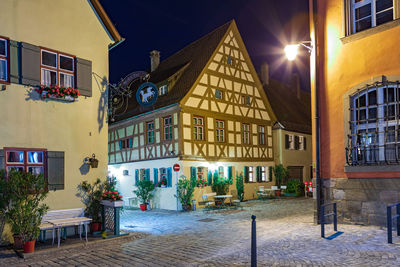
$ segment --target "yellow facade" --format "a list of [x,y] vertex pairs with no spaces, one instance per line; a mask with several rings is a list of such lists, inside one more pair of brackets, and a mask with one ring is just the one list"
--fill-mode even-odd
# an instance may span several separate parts
[[[92,97],[80,96],[78,102],[62,102],[54,100],[41,100],[31,87],[13,83],[6,85],[6,90],[0,92],[0,120],[2,124],[0,128],[0,150],[4,147],[29,148],[39,148],[51,151],[65,151],[65,157],[64,190],[50,191],[46,202],[51,210],[83,207],[77,195],[77,185],[84,180],[92,181],[97,178],[105,178],[107,174],[107,136],[108,126],[106,120],[107,99],[105,93],[106,87],[100,79],[108,79],[108,44],[115,42],[108,34],[93,10],[89,1],[49,0],[1,0],[0,5],[0,36],[69,54],[92,62]],[[98,169],[91,169],[87,172],[83,160],[94,153],[99,161]]]

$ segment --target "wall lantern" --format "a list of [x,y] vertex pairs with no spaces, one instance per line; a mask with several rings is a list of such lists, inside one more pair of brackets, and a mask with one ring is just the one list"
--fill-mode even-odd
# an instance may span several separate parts
[[86,158],[85,163],[89,164],[92,168],[97,168],[98,166],[98,161],[99,163],[98,159],[95,158],[95,154],[93,152],[92,157],[88,158],[90,157]]

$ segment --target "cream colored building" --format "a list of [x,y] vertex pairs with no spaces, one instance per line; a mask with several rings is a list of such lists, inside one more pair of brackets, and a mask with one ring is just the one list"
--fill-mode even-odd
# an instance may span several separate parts
[[[71,0],[1,0],[0,5],[0,118],[2,124],[0,128],[0,168],[18,168],[36,173],[44,173],[48,181],[49,194],[46,202],[51,210],[83,207],[80,199],[76,196],[78,184],[84,180],[92,181],[97,178],[105,178],[107,174],[107,137],[108,127],[106,119],[107,110],[107,89],[104,82],[108,80],[108,50],[123,40],[112,24],[98,1]],[[74,102],[55,99],[42,99],[34,89],[40,85],[50,83],[78,88],[82,95]],[[89,168],[84,159],[93,155],[99,160],[98,168]]]
[[[235,23],[231,21],[189,45],[170,57],[160,62],[158,50],[152,52],[152,70],[149,81],[155,83],[159,89],[159,95],[156,102],[150,107],[141,106],[134,100],[130,101],[125,113],[121,112],[115,117],[116,122],[109,126],[109,174],[116,176],[127,205],[135,204],[135,196],[133,192],[139,179],[151,180],[156,183],[165,177],[167,181],[167,188],[157,187],[153,207],[165,209],[177,209],[177,204],[175,196],[177,179],[182,175],[204,180],[210,183],[211,176],[215,173],[226,178],[233,178],[233,183],[229,193],[236,197],[235,176],[241,173],[246,177],[244,199],[252,199],[256,197],[255,187],[262,185],[269,187],[274,184],[270,174],[274,165],[272,129],[275,118]],[[201,195],[211,191],[211,186],[196,189],[195,196],[196,201],[201,200]],[[181,166],[180,172],[174,172],[171,167],[176,163]],[[135,91],[139,84],[135,84],[130,88]]]

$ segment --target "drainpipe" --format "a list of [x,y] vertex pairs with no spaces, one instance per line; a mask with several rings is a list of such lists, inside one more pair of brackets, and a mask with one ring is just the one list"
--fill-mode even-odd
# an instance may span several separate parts
[[314,38],[314,46],[315,56],[314,61],[315,59],[314,68],[315,66],[314,73],[315,76],[314,81],[314,96],[315,100],[314,104],[315,110],[315,158],[316,180],[317,202],[317,219],[318,225],[320,222],[320,215],[321,205],[323,200],[322,195],[322,183],[320,175],[320,137],[319,114],[319,95],[318,91],[319,87],[318,80],[319,82],[319,55],[318,18],[318,13],[317,0],[313,0],[313,16]]

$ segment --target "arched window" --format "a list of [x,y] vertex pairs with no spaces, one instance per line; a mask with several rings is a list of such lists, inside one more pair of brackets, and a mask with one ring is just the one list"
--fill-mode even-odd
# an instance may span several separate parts
[[346,149],[346,158],[348,165],[362,165],[393,164],[400,163],[400,92],[399,83],[387,81],[368,86],[358,91],[350,97],[350,120],[349,125],[351,134],[348,137],[348,143]]

